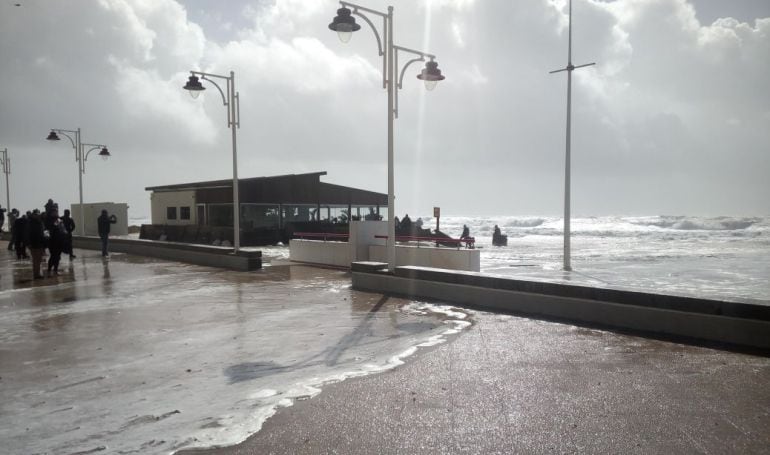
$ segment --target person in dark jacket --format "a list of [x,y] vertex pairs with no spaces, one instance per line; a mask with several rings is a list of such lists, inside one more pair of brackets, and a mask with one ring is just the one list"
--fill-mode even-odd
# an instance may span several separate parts
[[40,267],[44,250],[46,245],[46,240],[44,232],[44,227],[40,213],[36,208],[32,213],[27,225],[29,247],[31,252],[33,272],[33,279],[37,279],[44,278],[40,271]]
[[48,246],[50,254],[47,267],[48,276],[54,275],[58,275],[58,269],[62,252],[64,248],[66,235],[64,225],[58,217],[56,211],[54,211],[48,215],[49,230]]
[[15,243],[15,239],[16,237],[14,229],[16,219],[17,219],[19,214],[18,210],[14,208],[9,212],[8,217],[8,230],[11,234],[8,246],[8,250],[11,251],[14,249]]
[[70,209],[64,209],[64,215],[61,219],[64,228],[65,234],[63,252],[69,255],[70,262],[77,257],[73,254],[72,237],[76,225],[74,221],[70,215]]
[[101,239],[102,247],[102,257],[109,257],[108,250],[108,241],[110,230],[110,225],[116,223],[117,219],[115,215],[108,215],[107,210],[102,210],[100,215],[97,220],[98,226],[98,232]]
[[2,207],[0,204],[0,232],[2,232],[2,228],[5,222],[5,213],[7,209]]
[[15,252],[18,260],[25,259],[29,256],[26,253],[26,241],[28,237],[27,228],[27,223],[28,219],[27,215],[19,216],[14,223],[13,229],[14,245]]

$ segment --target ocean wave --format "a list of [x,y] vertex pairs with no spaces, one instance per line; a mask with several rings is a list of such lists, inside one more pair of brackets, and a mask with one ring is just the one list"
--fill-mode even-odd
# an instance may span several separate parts
[[741,218],[723,217],[709,218],[693,217],[675,216],[673,217],[667,216],[661,217],[650,217],[633,219],[629,219],[630,223],[640,226],[652,226],[664,229],[681,230],[687,231],[692,230],[721,231],[744,230],[762,222],[762,218]]

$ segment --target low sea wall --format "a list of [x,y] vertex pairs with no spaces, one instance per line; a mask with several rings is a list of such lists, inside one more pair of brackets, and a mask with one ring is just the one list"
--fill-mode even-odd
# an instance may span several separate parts
[[[231,248],[148,240],[111,238],[109,242],[109,251],[114,252],[119,252],[207,266],[223,268],[241,271],[247,271],[256,270],[262,268],[261,251],[240,251],[236,256]],[[101,250],[101,240],[97,237],[88,237],[74,236],[72,245],[77,248],[96,250]]]
[[[293,239],[290,243],[290,257],[292,261],[349,268],[352,262],[362,260],[379,261],[383,262],[387,260],[387,251],[385,245],[366,245],[363,249],[352,241],[346,242],[299,239]],[[396,245],[396,266],[413,265],[439,267],[453,270],[480,271],[480,251],[476,249],[437,247],[429,246],[421,247],[405,245]]]
[[533,282],[473,273],[412,266],[396,267],[394,275],[381,270],[387,265],[367,262],[352,265],[352,284],[354,289],[435,300],[482,309],[502,311],[529,316],[563,320],[629,330],[770,350],[770,306],[665,295],[555,283]]

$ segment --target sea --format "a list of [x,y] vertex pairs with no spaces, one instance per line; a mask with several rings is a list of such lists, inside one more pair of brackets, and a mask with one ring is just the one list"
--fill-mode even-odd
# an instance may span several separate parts
[[[466,224],[481,251],[481,273],[528,280],[569,283],[582,285],[770,305],[770,216],[739,217],[733,216],[704,217],[680,215],[575,217],[571,219],[570,254],[571,272],[563,272],[564,246],[563,217],[498,215],[494,216],[445,216],[440,218],[439,230],[453,237],[459,237]],[[266,259],[289,259],[288,246],[262,247]],[[492,234],[496,224],[508,238],[508,246],[492,246]],[[430,216],[421,216],[424,228],[436,229],[436,219]],[[149,223],[146,218],[135,218],[131,224]]]
[[[481,273],[541,281],[566,282],[582,285],[770,305],[770,217],[625,216],[578,217],[571,220],[570,253],[572,272],[563,272],[564,246],[563,217],[507,216],[465,217],[458,216],[440,218],[440,231],[458,237],[466,224],[481,251]],[[507,246],[492,246],[492,234],[496,224],[508,238]],[[424,217],[424,227],[435,227],[435,218]]]

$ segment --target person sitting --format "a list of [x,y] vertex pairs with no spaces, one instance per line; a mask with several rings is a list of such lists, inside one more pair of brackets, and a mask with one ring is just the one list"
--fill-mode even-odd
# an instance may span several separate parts
[[468,225],[463,225],[463,229],[460,239],[465,239],[470,237],[469,230],[470,229],[466,226]]

